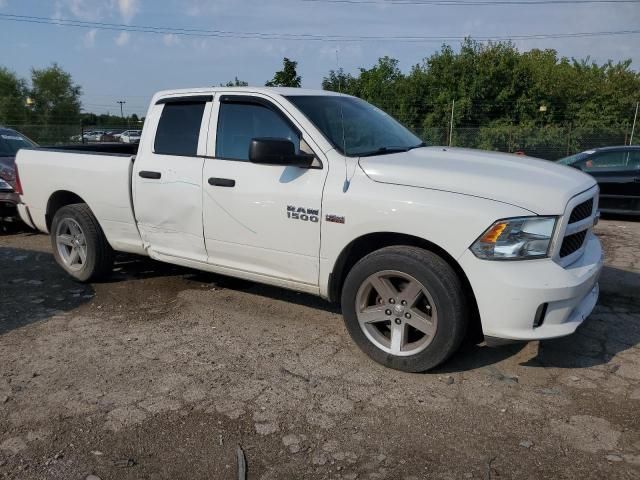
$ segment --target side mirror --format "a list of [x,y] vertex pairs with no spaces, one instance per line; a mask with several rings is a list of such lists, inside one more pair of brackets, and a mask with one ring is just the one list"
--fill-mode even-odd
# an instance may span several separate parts
[[275,165],[287,165],[302,167],[310,167],[314,159],[314,155],[303,153],[296,154],[294,143],[287,139],[266,137],[262,138],[255,138],[251,140],[249,151],[249,161],[253,163]]

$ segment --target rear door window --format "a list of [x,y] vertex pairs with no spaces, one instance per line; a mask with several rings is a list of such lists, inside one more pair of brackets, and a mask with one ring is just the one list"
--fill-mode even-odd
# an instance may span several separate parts
[[[157,129],[154,145],[154,153],[159,154],[189,156],[193,156],[197,155],[197,151],[200,131],[205,106],[205,102],[187,102],[165,103]],[[135,131],[130,131],[128,135],[135,135]]]

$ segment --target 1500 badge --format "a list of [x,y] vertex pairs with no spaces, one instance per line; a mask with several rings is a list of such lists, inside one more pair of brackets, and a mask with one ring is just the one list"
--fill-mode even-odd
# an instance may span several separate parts
[[299,207],[288,205],[287,208],[287,218],[294,219],[304,221],[310,221],[316,224],[319,220],[319,209],[314,209]]

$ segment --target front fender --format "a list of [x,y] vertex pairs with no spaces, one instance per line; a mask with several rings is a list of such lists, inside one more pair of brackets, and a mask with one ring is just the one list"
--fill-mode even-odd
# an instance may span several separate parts
[[[532,214],[528,210],[512,205],[488,199],[444,191],[374,182],[357,169],[345,193],[340,186],[341,179],[328,180],[323,201],[323,222],[321,227],[320,282],[321,295],[328,297],[329,278],[345,248],[355,239],[380,232],[394,233],[418,238],[436,246],[457,261],[481,233],[497,219]],[[344,223],[327,221],[327,215],[335,215],[344,218]],[[330,181],[339,184],[331,186]]]

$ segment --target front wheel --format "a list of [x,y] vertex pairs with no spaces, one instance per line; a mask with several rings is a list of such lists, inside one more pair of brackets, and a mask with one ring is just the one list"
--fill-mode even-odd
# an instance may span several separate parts
[[409,372],[428,371],[443,362],[458,349],[467,327],[467,303],[461,282],[455,271],[440,257],[432,252],[414,247],[385,247],[368,255],[354,266],[347,276],[342,293],[342,309],[346,326],[355,343],[374,360],[388,367]]
[[97,220],[86,204],[72,204],[59,209],[54,216],[51,226],[51,240],[55,259],[64,270],[78,281],[85,282],[105,277],[111,272],[113,264],[113,251],[106,238]]

